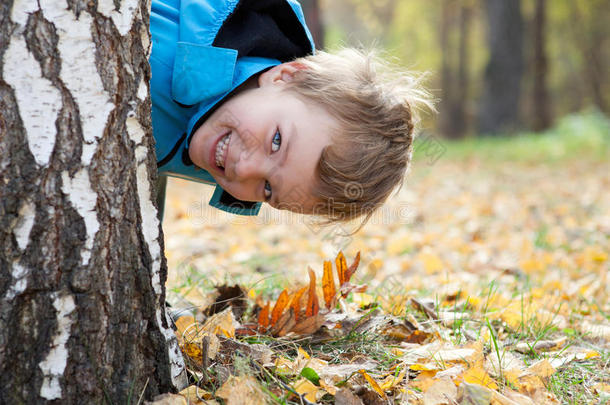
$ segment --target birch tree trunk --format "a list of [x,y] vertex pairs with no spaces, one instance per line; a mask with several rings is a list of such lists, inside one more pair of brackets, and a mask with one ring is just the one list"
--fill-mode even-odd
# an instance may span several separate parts
[[478,115],[478,132],[489,134],[496,134],[517,129],[519,125],[519,113],[520,87],[523,70],[523,23],[521,11],[521,0],[485,0],[488,28],[488,41],[490,56],[486,67],[484,81],[484,88]]
[[148,54],[150,50],[149,21],[150,0],[66,0],[4,0],[0,7],[0,403],[93,403],[136,404],[141,393],[144,399],[174,389],[184,377],[182,358],[165,315],[164,304],[166,271],[162,234],[154,201],[155,162],[150,115]]

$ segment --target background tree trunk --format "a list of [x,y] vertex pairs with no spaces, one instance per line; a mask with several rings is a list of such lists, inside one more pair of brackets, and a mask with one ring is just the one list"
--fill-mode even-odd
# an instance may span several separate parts
[[610,109],[604,93],[606,87],[608,66],[608,59],[604,60],[603,53],[605,45],[610,37],[606,33],[600,26],[606,26],[608,22],[607,18],[609,14],[607,5],[603,5],[602,8],[596,8],[593,13],[594,17],[587,21],[583,17],[580,5],[574,1],[569,3],[571,8],[573,21],[572,28],[574,30],[584,62],[584,70],[583,75],[587,83],[593,103],[604,113],[610,113]]
[[488,42],[490,55],[485,73],[483,94],[480,107],[478,120],[479,132],[491,134],[509,131],[516,128],[519,123],[518,109],[520,94],[520,84],[523,71],[522,32],[522,18],[520,0],[486,0],[486,8],[488,27]]
[[548,66],[546,52],[546,40],[545,36],[546,30],[546,0],[535,0],[535,12],[532,26],[534,51],[533,60],[533,118],[532,124],[534,131],[540,131],[549,128],[551,121],[550,105],[547,86],[547,80]]
[[149,25],[149,0],[101,0],[97,2],[44,0],[19,2],[7,1],[0,4],[0,403],[136,403],[142,391],[145,399],[173,389],[184,376],[182,359],[164,311],[166,270],[162,234],[153,198],[156,172],[150,116],[148,53],[150,49]]
[[324,46],[324,29],[320,7],[319,0],[301,0],[300,2],[302,6],[304,15],[308,26],[312,35],[315,44],[317,49],[322,49]]
[[[466,109],[469,83],[468,77],[469,65],[469,46],[471,6],[464,2],[457,2],[453,0],[443,0],[442,5],[440,40],[442,52],[441,75],[441,87],[443,94],[439,107],[440,129],[445,136],[455,139],[464,137],[468,129]],[[451,41],[453,32],[456,25],[458,26],[457,35],[457,43]]]

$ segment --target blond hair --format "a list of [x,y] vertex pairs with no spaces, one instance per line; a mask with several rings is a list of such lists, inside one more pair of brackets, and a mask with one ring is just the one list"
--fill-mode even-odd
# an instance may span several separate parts
[[332,144],[324,148],[317,169],[317,184],[313,194],[322,202],[316,206],[313,213],[327,218],[328,223],[362,218],[360,228],[402,182],[411,160],[415,126],[418,122],[417,110],[424,106],[433,108],[428,94],[421,86],[421,76],[397,71],[370,52],[365,52],[353,49],[345,49],[333,54],[319,51],[315,54],[294,61],[305,66],[298,71],[290,83],[289,90],[327,110],[339,122],[339,131],[333,135]]

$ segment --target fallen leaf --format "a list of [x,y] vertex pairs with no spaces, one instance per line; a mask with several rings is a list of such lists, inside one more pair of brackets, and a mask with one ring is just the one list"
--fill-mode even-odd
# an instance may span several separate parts
[[298,335],[305,335],[312,334],[319,330],[322,325],[324,324],[325,320],[324,316],[319,313],[315,315],[305,319],[300,322],[295,324],[290,331]]
[[324,299],[327,310],[331,310],[334,306],[336,293],[336,289],[333,275],[332,270],[332,263],[329,261],[324,261],[323,279],[322,283],[323,287]]
[[247,307],[246,293],[242,287],[238,285],[229,286],[225,284],[221,286],[216,286],[216,298],[213,304],[207,308],[206,313],[208,315],[212,315],[220,312],[230,306],[232,309],[236,319],[240,319]]
[[465,383],[460,384],[458,397],[457,402],[464,405],[486,405],[490,404],[493,396],[493,391],[486,387],[478,384],[470,384],[467,382],[463,382]]
[[472,384],[477,384],[494,390],[498,388],[497,384],[487,373],[483,368],[481,364],[475,364],[474,366],[466,370],[462,377],[464,382]]
[[284,336],[293,330],[293,329],[296,324],[296,322],[293,310],[290,308],[289,310],[284,312],[283,314],[274,326],[270,330],[271,335],[276,336]]
[[319,387],[313,384],[312,382],[305,378],[302,378],[293,385],[293,389],[299,394],[304,396],[307,400],[315,403],[324,395],[325,391]]
[[220,347],[219,351],[229,358],[231,358],[237,350],[250,359],[255,361],[264,366],[273,364],[274,352],[267,346],[263,344],[253,344],[237,340],[220,337],[219,339]]
[[310,267],[308,270],[310,280],[307,305],[305,313],[306,317],[309,317],[318,313],[319,309],[319,305],[315,287],[316,278],[315,273]]
[[182,316],[177,319],[175,323],[177,329],[176,334],[179,340],[187,339],[191,338],[196,335],[196,331],[192,330],[189,334],[189,336],[185,336],[188,331],[196,328],[196,322],[194,317],[189,315],[185,315],[187,316]]
[[231,308],[229,307],[224,310],[218,313],[207,319],[205,323],[201,327],[201,332],[208,332],[213,334],[220,335],[231,338],[235,337],[235,329],[239,324],[235,319]]
[[262,405],[266,404],[265,396],[260,388],[256,379],[251,376],[230,376],[228,380],[216,391],[215,395],[220,398],[225,400],[226,405]]
[[357,269],[360,261],[360,252],[358,251],[355,258],[353,263],[347,269],[345,273],[345,277],[347,282],[348,282],[352,279],[351,278]]
[[438,316],[435,310],[434,309],[434,303],[432,302],[424,302],[419,300],[415,298],[411,298],[410,301],[413,307],[423,312],[429,317],[434,320],[438,320]]
[[269,313],[269,309],[270,305],[268,302],[261,310],[259,313],[258,318],[258,325],[261,327],[263,331],[266,331],[270,325]]
[[450,405],[456,403],[457,389],[454,383],[449,378],[445,377],[434,381],[425,391],[423,398],[423,405]]
[[347,266],[346,259],[342,251],[340,251],[337,256],[335,260],[336,268],[338,276],[339,282],[339,286],[341,286],[346,282],[348,281],[346,271],[347,273]]
[[299,320],[301,315],[301,299],[303,295],[308,289],[308,287],[303,287],[296,292],[292,298],[291,307],[293,310],[295,318],[295,322]]
[[275,326],[275,325],[279,319],[289,302],[289,297],[288,293],[286,289],[284,289],[278,298],[275,304],[271,313],[271,326]]
[[381,384],[380,387],[384,392],[390,390],[402,382],[406,374],[406,370],[402,370],[397,376],[393,375],[387,376]]
[[566,336],[553,340],[543,340],[532,343],[524,342],[520,342],[515,345],[515,350],[521,353],[529,353],[530,351],[539,352],[549,351],[553,350],[557,350],[561,348],[568,341]]
[[387,399],[387,397],[385,393],[381,388],[377,382],[363,369],[361,369],[357,372],[359,372],[377,393],[381,398],[386,399]]
[[523,372],[520,376],[521,377],[529,375],[534,375],[543,378],[550,377],[556,371],[552,366],[547,359],[543,359],[536,362],[530,366],[525,370]]
[[204,400],[207,402],[213,399],[213,395],[209,392],[201,388],[196,385],[192,385],[182,390],[179,394],[183,396],[188,400],[188,404],[201,405],[205,404]]
[[337,391],[335,395],[335,405],[364,405],[361,399],[348,389],[344,388]]
[[537,405],[530,398],[526,396],[508,388],[505,388],[503,392],[504,396],[508,398],[510,400],[519,405]]
[[596,384],[591,387],[593,391],[597,393],[599,395],[605,394],[606,395],[610,395],[610,384],[602,382]]
[[176,394],[167,393],[161,394],[156,396],[151,402],[145,402],[146,405],[187,405],[186,397]]

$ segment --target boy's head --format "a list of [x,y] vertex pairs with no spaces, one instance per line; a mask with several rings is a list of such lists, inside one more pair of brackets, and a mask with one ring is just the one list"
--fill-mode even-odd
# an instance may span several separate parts
[[414,123],[414,104],[427,103],[427,96],[409,75],[390,75],[384,65],[372,56],[353,50],[344,50],[334,55],[322,52],[277,66],[263,73],[224,102],[192,136],[188,153],[195,164],[209,171],[221,186],[236,198],[247,201],[267,201],[277,208],[327,217],[329,221],[343,221],[361,217],[368,218],[401,183],[411,157]]
[[327,218],[329,222],[350,220],[361,217],[366,221],[375,210],[401,185],[411,159],[414,128],[417,122],[416,108],[432,107],[428,93],[421,87],[419,78],[407,73],[396,71],[372,54],[350,49],[345,49],[335,54],[322,52],[297,60],[304,68],[300,69],[290,83],[289,90],[325,109],[336,120],[338,129],[334,134],[331,144],[323,148],[317,171],[318,184],[313,192],[320,202],[315,213]]

